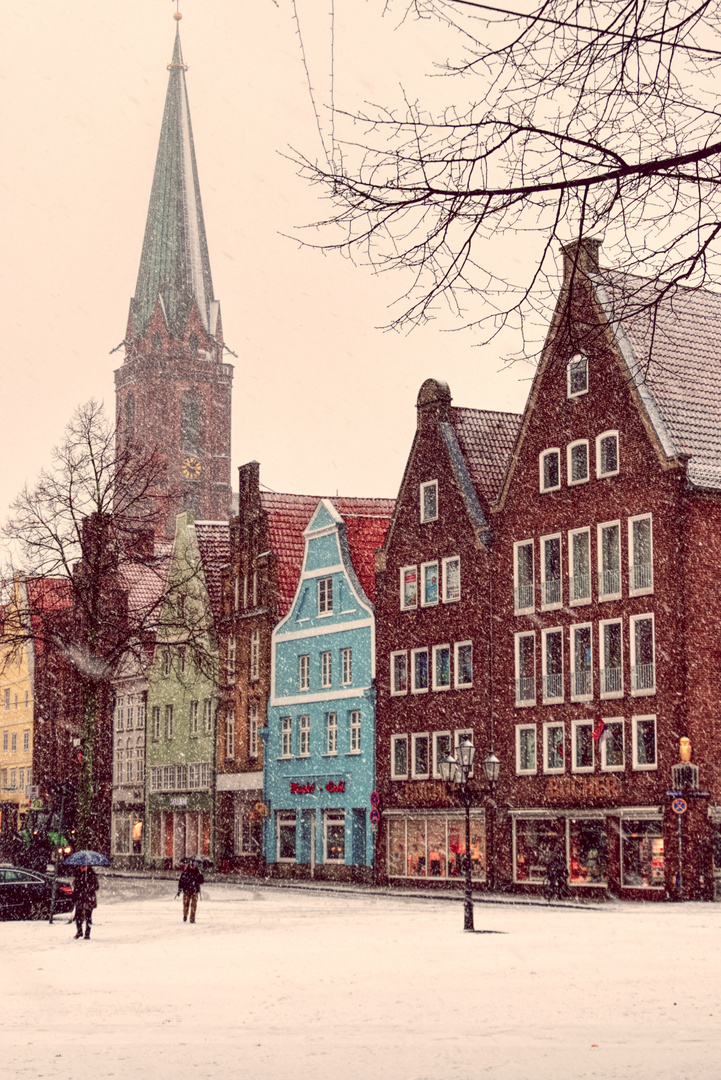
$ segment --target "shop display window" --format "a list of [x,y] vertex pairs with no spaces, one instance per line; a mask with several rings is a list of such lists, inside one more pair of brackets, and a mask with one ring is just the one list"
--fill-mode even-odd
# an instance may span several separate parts
[[522,819],[514,821],[515,839],[515,881],[522,883],[543,883],[546,879],[548,865],[552,858],[560,852],[565,856],[565,818],[545,818],[543,819]]
[[[389,823],[389,838],[388,871],[390,877],[403,877],[462,878],[464,874],[465,840],[465,816],[433,815],[427,816],[392,818]],[[471,815],[470,853],[472,878],[483,880],[485,876],[486,859],[485,840],[485,824],[483,816]]]
[[662,888],[664,884],[664,845],[662,820],[624,820],[622,824],[622,886],[633,888]]
[[278,861],[295,861],[296,857],[296,819],[295,812],[290,813],[282,813],[278,815],[277,823]]
[[569,820],[569,879],[572,884],[581,885],[605,885],[607,881],[607,843],[606,824],[604,820]]
[[343,811],[325,811],[324,818],[324,835],[325,843],[324,862],[345,862],[345,815]]

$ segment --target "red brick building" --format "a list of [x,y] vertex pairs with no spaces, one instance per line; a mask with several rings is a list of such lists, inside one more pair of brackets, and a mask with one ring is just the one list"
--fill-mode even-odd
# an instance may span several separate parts
[[[489,504],[498,494],[518,429],[519,416],[453,407],[447,384],[428,379],[419,392],[417,431],[384,545],[377,557],[376,617],[377,635],[377,694],[376,725],[377,781],[381,810],[377,869],[381,878],[399,884],[415,880],[445,883],[461,875],[465,848],[464,813],[455,795],[440,781],[438,765],[466,734],[485,752],[490,740],[490,656],[492,592]],[[486,878],[485,795],[479,760],[471,786],[471,852],[473,877],[480,882]]]
[[[721,800],[716,709],[719,686],[718,614],[721,494],[721,357],[717,345],[721,328],[721,296],[679,287],[665,293],[653,282],[599,269],[597,241],[564,249],[565,275],[555,318],[532,388],[512,462],[500,496],[492,509],[494,605],[502,631],[495,637],[493,660],[495,747],[503,765],[499,790],[499,871],[507,883],[521,887],[541,884],[552,856],[563,855],[572,887],[612,890],[627,898],[702,898],[712,896],[714,839]],[[689,738],[695,767],[678,771],[680,738]],[[674,814],[670,792],[683,787],[686,813]]]

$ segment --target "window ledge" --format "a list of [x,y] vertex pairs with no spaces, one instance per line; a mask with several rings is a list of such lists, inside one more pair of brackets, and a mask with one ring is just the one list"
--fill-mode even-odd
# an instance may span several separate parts
[[654,696],[657,691],[655,687],[654,688],[635,690],[630,690],[630,695],[632,698],[647,697]]
[[345,756],[359,756],[363,755],[361,750],[357,750],[355,751],[350,751],[345,754]]

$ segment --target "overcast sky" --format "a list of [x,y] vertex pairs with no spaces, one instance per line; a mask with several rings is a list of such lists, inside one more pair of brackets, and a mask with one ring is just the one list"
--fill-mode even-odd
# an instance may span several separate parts
[[[446,316],[407,335],[383,331],[404,281],[302,246],[287,237],[329,212],[319,190],[307,186],[285,155],[291,145],[313,159],[322,152],[305,74],[291,0],[182,0],[181,34],[215,293],[221,307],[226,342],[235,353],[232,468],[254,458],[261,462],[261,480],[275,491],[395,496],[413,435],[417,389],[428,376],[447,380],[457,405],[521,411],[529,388],[530,365],[503,370],[502,354],[521,345],[511,339],[480,349],[473,332],[453,332],[461,324]],[[76,405],[94,396],[114,411],[113,372],[124,354],[110,352],[123,338],[137,273],[175,29],[172,0],[127,0],[114,4],[88,0],[27,0],[4,6],[0,56],[3,247],[0,288],[3,299],[3,333],[0,517],[25,481],[32,483]],[[456,91],[448,80],[428,79],[434,64],[456,50],[456,41],[431,21],[401,23],[397,14],[383,17],[384,0],[335,0],[335,106],[352,110],[364,101],[399,102],[401,84],[409,96],[432,102]],[[331,1],[297,0],[297,10],[322,123],[329,124]]]

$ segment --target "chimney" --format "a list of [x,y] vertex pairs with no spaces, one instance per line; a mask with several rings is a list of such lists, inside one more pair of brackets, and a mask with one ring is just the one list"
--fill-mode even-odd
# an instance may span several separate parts
[[599,272],[599,250],[603,241],[595,238],[583,237],[562,246],[564,281],[568,282],[574,272],[579,272],[584,275],[595,274]]
[[241,519],[246,518],[250,512],[260,510],[260,487],[259,474],[260,466],[258,461],[252,461],[239,467],[239,501],[238,512]]

